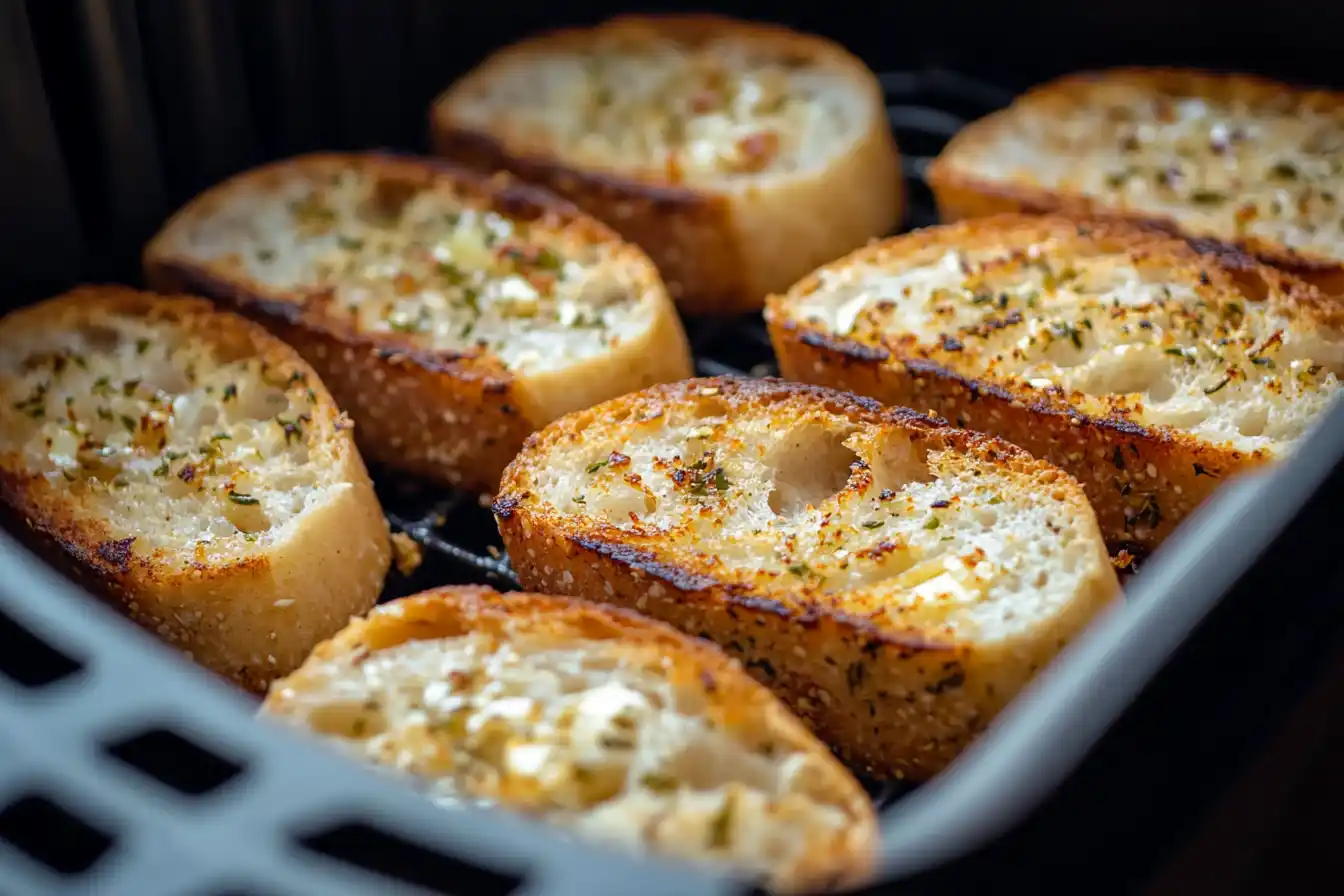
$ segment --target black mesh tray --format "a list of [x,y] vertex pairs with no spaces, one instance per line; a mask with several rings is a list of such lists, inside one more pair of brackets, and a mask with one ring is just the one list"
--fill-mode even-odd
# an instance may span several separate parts
[[[731,881],[658,861],[602,854],[503,813],[444,813],[404,789],[250,719],[253,706],[80,594],[0,533],[0,894],[81,892],[151,894],[422,892],[481,893],[706,893],[738,890]],[[1089,890],[1120,891],[1144,876],[1163,853],[1157,847],[1191,820],[1305,681],[1344,623],[1342,566],[1321,549],[1339,544],[1337,529],[1318,524],[1339,500],[1344,440],[1344,408],[1339,408],[1295,460],[1274,473],[1232,482],[1129,584],[1127,608],[1094,628],[1044,673],[969,754],[933,783],[908,795],[902,786],[871,784],[885,824],[881,880],[900,892],[957,892],[968,886],[1059,883],[1085,864],[1097,875]],[[337,24],[305,2],[246,8],[235,17],[221,4],[92,3],[78,8],[38,4],[0,8],[0,73],[14,89],[0,92],[0,126],[24,121],[0,147],[0,205],[9,242],[0,259],[20,298],[40,296],[79,278],[135,279],[135,249],[171,207],[200,187],[261,158],[321,145],[418,146],[428,95],[447,79],[422,45],[377,79],[366,63],[318,88],[285,50],[360,41],[386,53],[395,41],[382,18],[361,13]],[[385,598],[444,583],[483,582],[504,590],[517,587],[489,512],[478,499],[375,470],[378,491],[393,524],[423,545],[426,561],[411,577],[392,575]],[[908,228],[936,221],[922,169],[963,122],[1005,104],[1012,92],[945,69],[927,68],[882,75],[908,182]],[[762,322],[754,317],[687,322],[701,374],[776,372]],[[1265,593],[1292,597],[1293,618],[1270,634],[1257,629]],[[51,70],[71,49],[56,38],[74,33],[83,82],[52,81]],[[240,72],[263,71],[275,95],[258,96]],[[1250,643],[1260,650],[1252,667],[1236,654]],[[183,122],[171,132],[153,130],[154,118]]]

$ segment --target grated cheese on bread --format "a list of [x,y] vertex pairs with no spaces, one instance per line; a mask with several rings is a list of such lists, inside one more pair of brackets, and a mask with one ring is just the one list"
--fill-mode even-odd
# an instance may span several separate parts
[[1073,473],[1087,492],[1109,541],[1153,548],[1227,476],[1285,455],[1337,397],[1344,368],[1344,314],[1310,286],[1242,256],[1199,254],[1184,242],[1129,225],[1007,215],[927,229],[872,245],[817,271],[768,305],[769,330],[785,376],[866,394],[884,402],[930,409],[962,425],[1002,436]]
[[585,837],[630,849],[734,866],[785,890],[861,880],[870,869],[877,835],[873,810],[861,787],[774,697],[717,650],[637,615],[541,595],[496,593],[481,587],[448,587],[385,604],[317,648],[300,670],[272,686],[262,714],[312,730],[361,758],[417,777],[432,798],[451,807],[467,801],[519,810]]
[[500,49],[436,100],[430,118],[437,153],[486,170],[504,169],[554,189],[648,250],[682,309],[691,313],[727,313],[758,309],[766,293],[783,288],[807,270],[888,231],[899,221],[903,203],[899,163],[878,80],[861,62],[832,41],[778,27],[706,15],[640,15],[615,18],[597,27],[556,31]]
[[838,392],[774,380],[714,378],[656,387],[563,418],[535,435],[505,473],[494,513],[523,587],[627,606],[719,643],[776,692],[847,761],[881,776],[929,777],[947,764],[1052,656],[1118,594],[1118,584],[1092,513],[1077,483],[1057,469],[1003,442]]
[[389,565],[388,529],[348,428],[318,376],[287,347],[256,326],[196,299],[171,298],[114,287],[86,287],[6,316],[0,324],[0,499],[16,531],[86,584],[113,599],[131,618],[213,670],[254,691],[296,667],[313,646],[375,603]]
[[1314,283],[1332,295],[1344,293],[1344,93],[1303,89],[1253,76],[1174,69],[1125,68],[1069,76],[1032,89],[1009,107],[968,125],[948,145],[927,173],[945,221],[1009,211],[1062,211],[1072,214],[1121,216],[1156,222],[1191,237],[1211,238],[1243,249]]
[[689,375],[691,364],[684,333],[655,269],[639,249],[621,242],[610,230],[539,190],[518,186],[502,176],[489,179],[426,160],[379,155],[323,154],[279,162],[240,175],[188,203],[148,246],[145,258],[148,280],[161,288],[188,289],[232,304],[269,325],[313,364],[358,425],[361,448],[372,460],[455,485],[493,491],[500,473],[527,433],[558,415],[644,385]]

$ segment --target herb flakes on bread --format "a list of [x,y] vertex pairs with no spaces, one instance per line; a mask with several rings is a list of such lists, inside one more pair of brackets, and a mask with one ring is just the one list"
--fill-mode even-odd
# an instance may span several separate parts
[[623,847],[730,865],[787,890],[861,881],[871,868],[877,833],[872,805],[857,782],[777,699],[712,646],[631,613],[541,595],[497,593],[482,587],[447,587],[385,604],[319,647],[298,671],[272,687],[262,714],[320,733],[359,757],[418,777],[432,798],[449,805],[474,802],[520,810],[585,837]]
[[558,31],[520,42],[494,54],[442,94],[432,109],[432,136],[438,154],[487,170],[503,169],[557,191],[646,249],[659,267],[680,307],[691,314],[730,313],[758,309],[766,293],[783,288],[811,268],[893,229],[903,212],[903,183],[880,84],[864,64],[832,41],[779,27],[706,15],[621,16],[596,27]]
[[185,289],[222,300],[263,321],[308,358],[355,421],[362,451],[373,461],[454,485],[493,491],[500,472],[529,432],[559,415],[645,385],[690,375],[691,361],[683,330],[657,273],[643,252],[542,190],[519,185],[502,176],[487,178],[429,160],[373,154],[326,154],[300,157],[245,172],[203,194],[174,216],[145,251],[147,279],[160,288]]
[[130,617],[203,665],[254,691],[298,666],[313,646],[374,605],[390,562],[388,529],[346,422],[318,377],[293,351],[255,325],[197,299],[163,297],[116,287],[85,287],[6,316],[0,324],[0,497],[16,532],[91,588],[109,597]]
[[773,380],[714,378],[656,387],[563,418],[533,436],[506,472],[493,509],[523,587],[624,605],[717,642],[778,694],[848,762],[879,775],[925,779],[945,766],[1058,650],[1118,595],[1118,585],[1093,515],[1076,481],[1004,442],[831,390]]
[[952,139],[926,174],[945,222],[1011,211],[1117,216],[1153,222],[1189,237],[1209,238],[1234,246],[1310,281],[1331,295],[1344,295],[1344,93],[1302,89],[1254,76],[1162,68],[1124,68],[1071,75],[1035,88],[1004,109],[970,124]]
[[1153,548],[1228,476],[1285,455],[1338,396],[1344,365],[1344,311],[1309,285],[1237,253],[1201,254],[1182,241],[1126,224],[1003,215],[924,230],[883,241],[832,263],[769,302],[768,327],[784,376],[868,395],[888,404],[927,408],[963,426],[999,435],[1070,471],[1086,489],[1108,541]]

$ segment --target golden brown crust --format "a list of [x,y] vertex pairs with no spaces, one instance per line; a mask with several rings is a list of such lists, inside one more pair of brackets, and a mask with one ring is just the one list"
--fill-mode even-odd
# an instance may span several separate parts
[[1179,281],[1205,284],[1211,293],[1234,294],[1244,301],[1271,300],[1309,326],[1338,330],[1344,323],[1344,313],[1310,286],[1225,247],[1201,253],[1179,239],[1123,221],[1005,214],[917,231],[866,247],[825,267],[769,301],[768,328],[783,376],[869,396],[889,405],[927,409],[961,426],[994,434],[1062,467],[1078,479],[1090,499],[1109,545],[1151,551],[1227,477],[1271,460],[1263,451],[1245,452],[1209,442],[1168,426],[1142,426],[1123,402],[1112,402],[1106,415],[1081,411],[1077,397],[1038,390],[1019,380],[982,378],[966,373],[958,355],[895,332],[879,341],[840,337],[820,325],[800,320],[788,310],[793,299],[816,290],[825,271],[915,256],[937,247],[971,250],[1001,246],[1019,248],[1050,239],[1085,253],[1120,253],[1167,271]]
[[533,473],[548,466],[553,449],[582,440],[583,432],[693,401],[709,387],[739,415],[751,407],[773,409],[783,430],[791,421],[778,405],[801,398],[858,423],[905,430],[922,450],[951,449],[1031,481],[1033,492],[1056,495],[1063,508],[1091,527],[1092,513],[1076,483],[1058,469],[999,439],[963,430],[903,408],[888,409],[867,398],[798,383],[724,377],[663,385],[568,416],[535,434],[505,474],[494,510],[509,556],[525,588],[626,606],[719,644],[780,697],[849,764],[878,776],[925,780],[949,764],[1064,642],[1118,595],[1118,585],[1097,540],[1097,577],[1052,627],[1056,637],[987,645],[844,610],[833,593],[803,582],[789,583],[789,594],[727,573],[712,563],[702,568],[669,561],[660,554],[660,532],[638,535],[567,516],[536,495]]
[[[615,377],[619,386],[632,388],[689,374],[690,362],[684,334],[670,307],[655,309],[654,322],[644,337],[563,371],[519,377],[489,351],[436,351],[419,347],[411,335],[360,331],[350,320],[328,312],[331,292],[276,292],[228,267],[200,265],[176,255],[169,245],[175,231],[209,210],[243,184],[277,184],[297,170],[331,170],[353,166],[389,182],[419,188],[445,184],[470,202],[544,229],[565,229],[588,243],[619,243],[620,238],[609,228],[542,189],[517,182],[505,175],[486,176],[445,162],[389,155],[314,154],[267,165],[239,175],[199,195],[169,221],[143,253],[146,278],[151,287],[166,292],[189,292],[210,297],[258,321],[295,348],[314,367],[358,425],[356,433],[361,451],[375,462],[464,488],[493,492],[501,472],[526,435],[556,415],[556,403],[608,397]],[[615,256],[648,267],[640,287],[662,295],[656,272],[635,246],[620,244]]]
[[3,326],[11,335],[25,330],[58,331],[109,315],[135,316],[181,328],[228,358],[261,358],[286,380],[298,374],[313,392],[312,419],[306,428],[322,462],[332,465],[334,481],[348,482],[349,488],[309,516],[306,530],[288,543],[253,552],[223,565],[199,560],[184,564],[162,549],[138,550],[135,537],[117,539],[102,521],[81,511],[72,492],[27,469],[21,457],[0,455],[0,503],[12,532],[87,588],[106,598],[139,624],[200,663],[249,690],[262,691],[272,679],[297,667],[314,643],[338,630],[352,615],[366,612],[375,602],[391,559],[387,526],[345,419],[313,370],[287,346],[250,321],[214,309],[209,302],[197,298],[161,296],[114,286],[87,286],[5,316]]
[[1299,109],[1332,113],[1344,108],[1344,92],[1305,89],[1255,75],[1214,73],[1173,67],[1125,67],[1108,70],[1076,73],[1036,87],[1016,99],[1012,105],[975,121],[956,134],[926,171],[925,178],[934,194],[942,221],[947,223],[1005,213],[1058,214],[1079,218],[1114,219],[1147,225],[1172,235],[1190,237],[1199,245],[1235,248],[1301,278],[1330,295],[1344,295],[1344,259],[1296,250],[1277,242],[1254,236],[1233,240],[1216,240],[1206,234],[1184,232],[1176,221],[1116,208],[1099,199],[1078,193],[1060,192],[1030,184],[985,178],[958,168],[959,156],[970,148],[991,145],[1010,118],[1034,109],[1049,117],[1052,111],[1085,102],[1098,83],[1125,85],[1156,95],[1203,97],[1214,102],[1238,101],[1249,105],[1293,103]]
[[[734,314],[759,309],[766,293],[782,288],[806,270],[891,229],[899,222],[904,209],[903,181],[879,83],[867,66],[832,41],[777,26],[702,14],[622,15],[595,28],[566,28],[521,41],[492,56],[444,92],[430,109],[431,138],[436,154],[485,171],[504,170],[554,191],[603,221],[650,253],[679,307],[688,314]],[[639,42],[651,31],[692,45],[725,35],[785,56],[822,60],[849,73],[853,89],[862,91],[872,112],[870,129],[822,171],[743,189],[671,182],[665,169],[627,173],[576,168],[557,149],[518,133],[480,131],[459,123],[454,108],[459,98],[490,78],[500,66],[526,64],[529,56],[558,49],[588,50],[596,37]]]
[[[524,634],[545,639],[561,648],[575,641],[615,641],[634,651],[648,650],[665,659],[665,674],[674,686],[691,688],[704,697],[704,715],[729,731],[758,725],[776,734],[789,747],[817,758],[835,785],[832,795],[852,820],[843,856],[826,849],[810,849],[801,856],[786,880],[776,882],[789,889],[839,886],[864,880],[872,870],[878,828],[871,803],[851,776],[774,696],[743,671],[742,667],[710,644],[691,638],[664,624],[624,610],[539,594],[517,593],[502,595],[484,586],[444,586],[382,605],[366,618],[352,620],[346,628],[314,649],[313,659],[328,660],[390,648],[409,641],[459,637],[480,632],[505,642]],[[276,712],[283,700],[280,682],[267,698],[266,709]]]

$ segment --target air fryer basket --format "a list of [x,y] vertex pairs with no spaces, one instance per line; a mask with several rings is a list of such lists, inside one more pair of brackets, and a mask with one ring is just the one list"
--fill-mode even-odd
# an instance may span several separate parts
[[[656,860],[604,854],[504,813],[444,813],[399,786],[251,719],[250,704],[81,594],[0,533],[0,892],[165,894],[402,892],[505,893],[734,893],[741,884]],[[1048,887],[1087,876],[1089,890],[1124,892],[1148,875],[1327,661],[1344,627],[1344,564],[1328,552],[1339,540],[1330,516],[1344,481],[1344,407],[1339,407],[1290,464],[1228,485],[1129,583],[1126,605],[1067,650],[951,770],[912,794],[897,785],[873,786],[885,828],[881,870],[874,887],[899,892],[959,892],[972,885]],[[137,249],[170,209],[201,187],[259,160],[321,146],[423,148],[424,111],[434,92],[485,50],[537,23],[464,21],[437,3],[227,3],[89,0],[0,7],[0,263],[12,302],[33,299],[83,279],[136,279]],[[488,512],[474,496],[426,489],[419,483],[380,473],[378,491],[393,524],[425,546],[426,563],[410,578],[392,577],[388,597],[454,581],[517,587]],[[943,67],[920,64],[881,75],[912,201],[905,228],[935,223],[922,167],[963,123],[1008,102],[1013,89]],[[687,322],[700,374],[773,373],[771,351],[759,318]],[[849,43],[876,62],[889,58],[864,34]],[[996,72],[962,49],[968,67]]]

